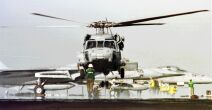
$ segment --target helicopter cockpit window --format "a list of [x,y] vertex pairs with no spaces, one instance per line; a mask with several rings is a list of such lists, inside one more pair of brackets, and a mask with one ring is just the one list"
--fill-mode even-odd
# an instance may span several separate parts
[[88,49],[96,47],[96,41],[88,41],[86,49]]
[[105,41],[105,42],[104,46],[108,48],[112,48],[115,49],[115,45],[113,41]]
[[98,41],[97,44],[98,49],[99,48],[103,48],[103,43],[105,42],[101,41]]

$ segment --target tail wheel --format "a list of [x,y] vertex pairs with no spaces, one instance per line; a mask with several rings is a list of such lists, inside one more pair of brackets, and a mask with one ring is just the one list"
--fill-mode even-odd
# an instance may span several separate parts
[[41,95],[45,93],[45,91],[42,85],[36,85],[34,89],[34,93],[37,95]]
[[122,79],[123,79],[125,75],[125,71],[124,68],[121,68],[120,71],[120,75]]

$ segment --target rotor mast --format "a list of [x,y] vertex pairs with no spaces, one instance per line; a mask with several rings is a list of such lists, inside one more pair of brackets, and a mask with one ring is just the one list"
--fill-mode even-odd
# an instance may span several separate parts
[[96,29],[96,33],[99,34],[105,34],[107,32],[108,34],[108,30],[109,28],[114,26],[115,24],[116,23],[105,21],[97,21],[99,22],[94,22],[87,26],[87,27],[94,28]]

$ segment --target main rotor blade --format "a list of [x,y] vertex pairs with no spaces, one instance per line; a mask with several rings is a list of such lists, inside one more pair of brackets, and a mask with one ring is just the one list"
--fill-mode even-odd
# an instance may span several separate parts
[[48,26],[44,26],[40,25],[42,26],[0,26],[0,29],[4,29],[13,28],[75,28],[84,27],[86,26],[80,25],[62,25],[52,26],[54,25]]
[[187,12],[181,13],[173,14],[161,16],[147,18],[135,20],[128,21],[122,22],[117,23],[120,24],[131,24],[136,23],[149,21],[154,20],[166,18],[171,17],[179,16],[183,15],[192,14],[200,12],[210,11],[208,10],[198,10],[196,11]]
[[37,16],[40,16],[50,18],[61,20],[75,22],[76,23],[80,23],[80,22],[72,20],[61,18],[47,15],[38,13],[30,13]]
[[166,23],[140,23],[138,24],[119,24],[112,26],[115,27],[119,27],[132,26],[141,26],[144,25],[142,26],[151,25],[162,25]]
[[[61,25],[59,26],[58,24],[57,26],[36,26],[37,28],[77,28],[77,27],[82,27],[82,26],[79,25],[65,25],[63,26]],[[84,26],[83,27],[84,27]]]

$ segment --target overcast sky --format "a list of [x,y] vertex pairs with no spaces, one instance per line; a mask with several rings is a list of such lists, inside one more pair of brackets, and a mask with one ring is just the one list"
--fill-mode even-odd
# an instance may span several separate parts
[[[68,25],[79,25],[76,23],[63,21],[40,17],[31,15],[30,13],[36,12],[78,21],[86,24],[95,21],[107,19],[111,21],[117,22],[136,19],[163,15],[190,11],[204,9],[211,10],[211,0],[0,0],[0,26],[11,26],[8,28],[0,28],[0,60],[10,68],[30,68],[45,67],[60,66],[75,63],[77,62],[77,53],[81,51],[84,37],[87,33],[94,33],[95,31],[84,27],[72,28],[34,28],[37,26]],[[211,63],[211,11],[209,12],[197,13],[197,14],[181,16],[152,21],[152,22],[163,23],[167,23],[162,26],[151,26],[127,27],[112,29],[114,33],[118,33],[125,37],[125,46],[123,56],[138,62],[141,67],[154,67],[168,65],[174,65],[193,72],[204,74],[212,76]]]

